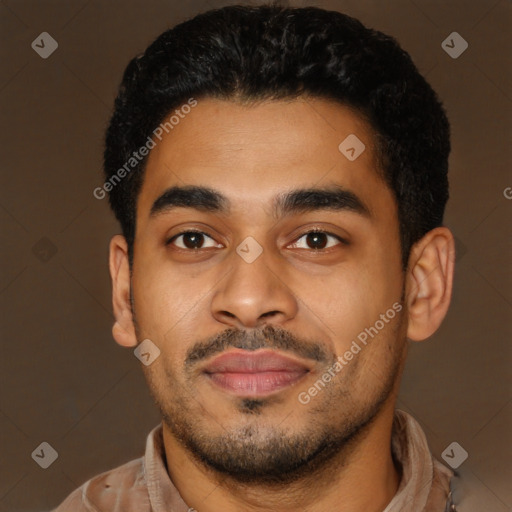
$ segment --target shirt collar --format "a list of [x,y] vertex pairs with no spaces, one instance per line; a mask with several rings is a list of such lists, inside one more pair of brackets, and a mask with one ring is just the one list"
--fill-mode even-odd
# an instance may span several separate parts
[[420,425],[412,416],[405,412],[397,409],[394,417],[392,435],[392,452],[394,457],[398,462],[402,470],[401,480],[396,494],[383,512],[395,512],[403,510],[410,510],[426,512],[437,512],[444,509],[450,492],[450,480],[453,475],[452,471],[433,458],[430,452],[425,435]]
[[149,498],[153,512],[189,512],[190,508],[186,504],[173,484],[168,474],[166,464],[166,458],[163,440],[162,429],[162,423],[151,431],[147,437],[146,448],[144,459],[144,470],[146,477]]
[[[412,510],[426,512],[442,510],[448,499],[450,480],[453,475],[452,471],[433,458],[430,452],[426,438],[418,422],[409,413],[396,409],[394,417],[392,435],[392,452],[395,459],[401,467],[401,480],[396,494],[383,512],[397,512],[403,510]],[[170,479],[166,467],[166,458],[162,433],[162,423],[151,431],[147,439],[144,461],[144,469],[148,492],[153,512],[189,512],[189,508]]]

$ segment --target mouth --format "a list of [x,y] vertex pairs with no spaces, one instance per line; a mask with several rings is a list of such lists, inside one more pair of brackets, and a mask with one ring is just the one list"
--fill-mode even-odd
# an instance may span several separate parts
[[204,367],[203,372],[214,386],[235,396],[252,397],[260,397],[275,393],[293,385],[304,378],[312,369],[304,363],[279,353],[273,350],[263,349],[249,352],[245,350],[235,349],[219,356]]

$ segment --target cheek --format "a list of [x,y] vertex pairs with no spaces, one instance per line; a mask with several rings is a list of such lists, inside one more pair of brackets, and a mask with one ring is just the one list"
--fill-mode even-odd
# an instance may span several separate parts
[[186,324],[188,315],[196,308],[201,307],[201,299],[208,290],[207,283],[198,279],[184,279],[180,273],[167,270],[162,266],[156,271],[158,267],[155,263],[152,268],[145,272],[143,270],[133,276],[133,292],[137,322],[140,328],[149,338],[152,334],[155,338],[166,338],[172,335],[175,329],[180,329],[181,324]]
[[377,320],[400,298],[400,279],[385,270],[386,264],[374,260],[365,265],[360,263],[345,267],[328,278],[324,277],[320,280],[312,280],[302,285],[305,307],[304,312],[325,331],[326,336],[334,340],[336,352],[343,352],[364,329],[374,325]]
[[374,300],[369,280],[357,269],[344,264],[332,271],[329,275],[317,276],[307,276],[304,272],[289,281],[289,288],[296,295],[298,306],[298,316],[295,320],[302,324],[309,324],[319,330],[325,340],[331,340],[332,348],[335,352],[344,351],[344,347],[350,344],[353,335],[360,331],[360,326],[365,324],[366,318],[370,318],[369,312],[371,303]]

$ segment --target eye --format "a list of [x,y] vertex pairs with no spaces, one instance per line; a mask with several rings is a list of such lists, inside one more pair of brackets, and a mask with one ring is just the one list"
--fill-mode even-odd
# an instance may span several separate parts
[[[183,231],[175,235],[168,240],[166,244],[168,245],[182,238],[181,242],[175,244],[178,248],[186,250],[198,250],[207,247],[203,245],[205,237],[213,241],[214,241],[212,237],[203,232],[194,230],[186,230],[188,231]],[[208,247],[222,247],[221,243],[217,245],[215,243]]]
[[[311,230],[301,236],[297,240],[305,238],[304,242],[302,245],[302,247],[297,244],[297,241],[291,246],[294,248],[309,249],[318,250],[322,250],[330,248],[337,244],[327,246],[328,242],[327,238],[335,239],[343,245],[349,245],[345,240],[338,236],[328,232],[319,230]],[[304,243],[308,245],[310,246],[304,246]]]
[[[204,232],[196,230],[187,230],[176,234],[167,241],[166,245],[174,244],[179,249],[191,251],[197,251],[201,249],[212,248],[214,247],[219,248],[223,247],[222,244],[217,244],[214,239]],[[320,230],[310,230],[297,239],[291,246],[292,248],[309,249],[316,251],[320,251],[334,247],[336,243],[329,244],[329,238],[344,245],[349,245],[346,241],[340,237],[332,233]],[[205,238],[211,241],[209,246],[205,244]],[[301,239],[305,239],[302,243],[298,243]]]

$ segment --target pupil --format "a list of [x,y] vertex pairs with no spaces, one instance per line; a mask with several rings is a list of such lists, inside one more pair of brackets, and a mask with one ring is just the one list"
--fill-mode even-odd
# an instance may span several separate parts
[[[308,242],[312,240],[314,246],[315,244],[316,246],[312,248],[319,249],[320,249],[324,248],[326,244],[326,239],[325,241],[326,235],[323,233],[310,233],[306,236],[308,236]],[[324,240],[320,240],[320,242],[318,242],[318,241],[319,236],[320,238],[324,237]]]
[[[201,244],[201,240],[200,239],[203,235],[199,233],[189,232],[191,233],[186,233],[183,238],[184,245],[188,248],[191,249],[197,249]],[[191,244],[188,240],[192,240]]]

